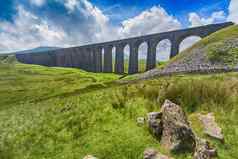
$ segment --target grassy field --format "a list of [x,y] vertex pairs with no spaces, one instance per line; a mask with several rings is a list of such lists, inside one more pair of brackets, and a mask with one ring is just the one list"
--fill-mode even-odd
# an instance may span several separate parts
[[[224,159],[236,159],[238,155],[238,73],[233,73],[214,75],[193,75],[166,77],[125,85],[120,85],[113,82],[121,76],[110,74],[100,74],[88,73],[77,69],[55,68],[49,68],[40,66],[15,63],[11,59],[0,63],[0,159],[9,159],[79,159],[88,154],[92,154],[96,156],[100,159],[142,159],[144,149],[148,147],[153,147],[157,148],[162,152],[172,156],[177,159],[192,159],[191,154],[170,154],[161,148],[159,142],[154,139],[150,134],[146,126],[138,126],[136,123],[136,117],[146,116],[147,113],[153,111],[159,111],[162,104],[165,99],[169,99],[174,102],[181,105],[185,110],[196,133],[212,142],[213,145],[218,148],[219,158]],[[203,135],[201,126],[197,119],[197,113],[214,112],[218,123],[222,127],[225,137],[225,144],[222,144]]]

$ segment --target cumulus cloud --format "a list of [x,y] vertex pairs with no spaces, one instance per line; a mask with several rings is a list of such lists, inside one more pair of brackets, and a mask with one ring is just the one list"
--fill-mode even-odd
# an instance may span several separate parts
[[132,18],[124,21],[122,22],[122,26],[119,31],[120,35],[125,36],[123,37],[134,36],[144,35],[146,34],[155,33],[173,30],[180,29],[181,27],[181,23],[175,18],[167,13],[162,7],[158,6],[155,6],[150,9],[145,11],[144,11],[140,14],[139,15]]
[[15,51],[21,49],[25,49],[30,48],[37,47],[41,45],[51,45],[56,46],[62,43],[63,43],[64,38],[67,36],[65,32],[60,28],[56,27],[55,25],[51,25],[46,21],[27,11],[22,6],[18,6],[17,10],[18,12],[14,19],[14,23],[4,21],[0,23],[0,35],[1,47],[2,51]]
[[229,12],[228,21],[232,21],[236,23],[238,23],[238,1],[236,0],[231,0],[230,3],[229,8]]
[[66,0],[65,3],[66,8],[70,10],[70,11],[74,11],[77,6],[79,1],[75,0]]
[[190,26],[190,27],[194,27],[203,25],[207,25],[209,24],[222,22],[226,21],[226,16],[224,12],[225,11],[219,11],[217,12],[213,12],[212,15],[206,18],[201,17],[196,13],[195,12],[189,13],[189,21],[191,25]]
[[[86,0],[77,1],[77,0],[75,4],[75,9],[65,7],[71,12],[60,12],[57,14],[52,14],[51,8],[45,10],[45,16],[34,14],[34,10],[26,10],[22,5],[17,7],[17,13],[14,18],[13,22],[5,21],[0,21],[0,32],[1,48],[0,52],[7,52],[25,49],[28,49],[40,46],[53,46],[66,47],[78,45],[82,45],[88,43],[104,41],[112,39],[111,33],[115,31],[108,24],[109,19],[103,14],[101,10],[94,6]],[[54,2],[61,3],[63,6],[71,0],[67,0],[61,1],[57,0]]]

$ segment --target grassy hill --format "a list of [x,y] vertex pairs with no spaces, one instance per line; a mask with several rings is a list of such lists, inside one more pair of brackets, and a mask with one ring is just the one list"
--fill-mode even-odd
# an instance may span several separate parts
[[[63,68],[50,68],[41,66],[21,64],[15,61],[14,57],[0,57],[0,159],[72,159],[80,159],[89,154],[95,155],[100,159],[142,159],[144,149],[150,147],[155,147],[165,154],[171,155],[176,159],[192,159],[191,154],[171,154],[162,148],[159,143],[149,132],[147,126],[138,126],[136,122],[137,117],[146,117],[147,112],[158,111],[166,98],[176,103],[181,105],[186,112],[193,128],[198,135],[207,139],[217,148],[220,159],[236,159],[238,155],[238,73],[233,73],[206,75],[184,75],[152,79],[145,81],[141,81],[131,84],[119,84],[114,81],[121,77],[113,74],[98,74],[85,72],[77,69]],[[206,113],[213,112],[219,125],[222,127],[225,138],[225,144],[221,143],[206,136],[202,132],[201,124],[197,118],[197,113]],[[203,41],[205,45],[211,45],[209,40],[213,35]],[[179,55],[176,59],[182,59],[184,55]],[[236,31],[231,34],[235,35]]]
[[195,63],[200,64],[204,63],[222,65],[233,66],[238,65],[238,25],[233,25],[233,26],[226,28],[214,33],[211,35],[203,39],[191,47],[181,53],[169,62],[168,65],[175,64],[186,64]]

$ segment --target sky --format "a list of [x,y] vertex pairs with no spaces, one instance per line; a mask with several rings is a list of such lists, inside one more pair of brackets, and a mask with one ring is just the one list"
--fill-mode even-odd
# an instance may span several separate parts
[[[0,53],[12,52],[21,50],[30,49],[41,46],[49,46],[66,47],[77,46],[91,43],[107,41],[143,35],[199,26],[202,25],[231,21],[238,23],[238,0],[2,0],[0,3]],[[182,48],[186,48],[199,39],[192,37],[183,41]],[[165,41],[160,50],[168,49],[168,42]]]

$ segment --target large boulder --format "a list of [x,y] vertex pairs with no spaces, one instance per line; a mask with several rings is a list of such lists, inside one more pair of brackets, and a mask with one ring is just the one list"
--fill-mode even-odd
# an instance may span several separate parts
[[201,122],[202,122],[204,129],[204,133],[211,137],[212,137],[221,141],[224,142],[224,137],[222,133],[222,130],[218,125],[215,120],[215,117],[213,113],[209,113],[206,115],[199,114],[198,117]]
[[156,150],[151,148],[147,149],[144,151],[144,159],[173,159],[160,153]]
[[161,143],[164,147],[173,152],[184,151],[188,151],[193,152],[195,148],[196,144],[196,137],[191,128],[190,127],[189,123],[185,114],[181,107],[175,104],[168,100],[166,100],[163,105],[161,110],[162,112],[162,116],[161,120],[162,124],[162,129]]

